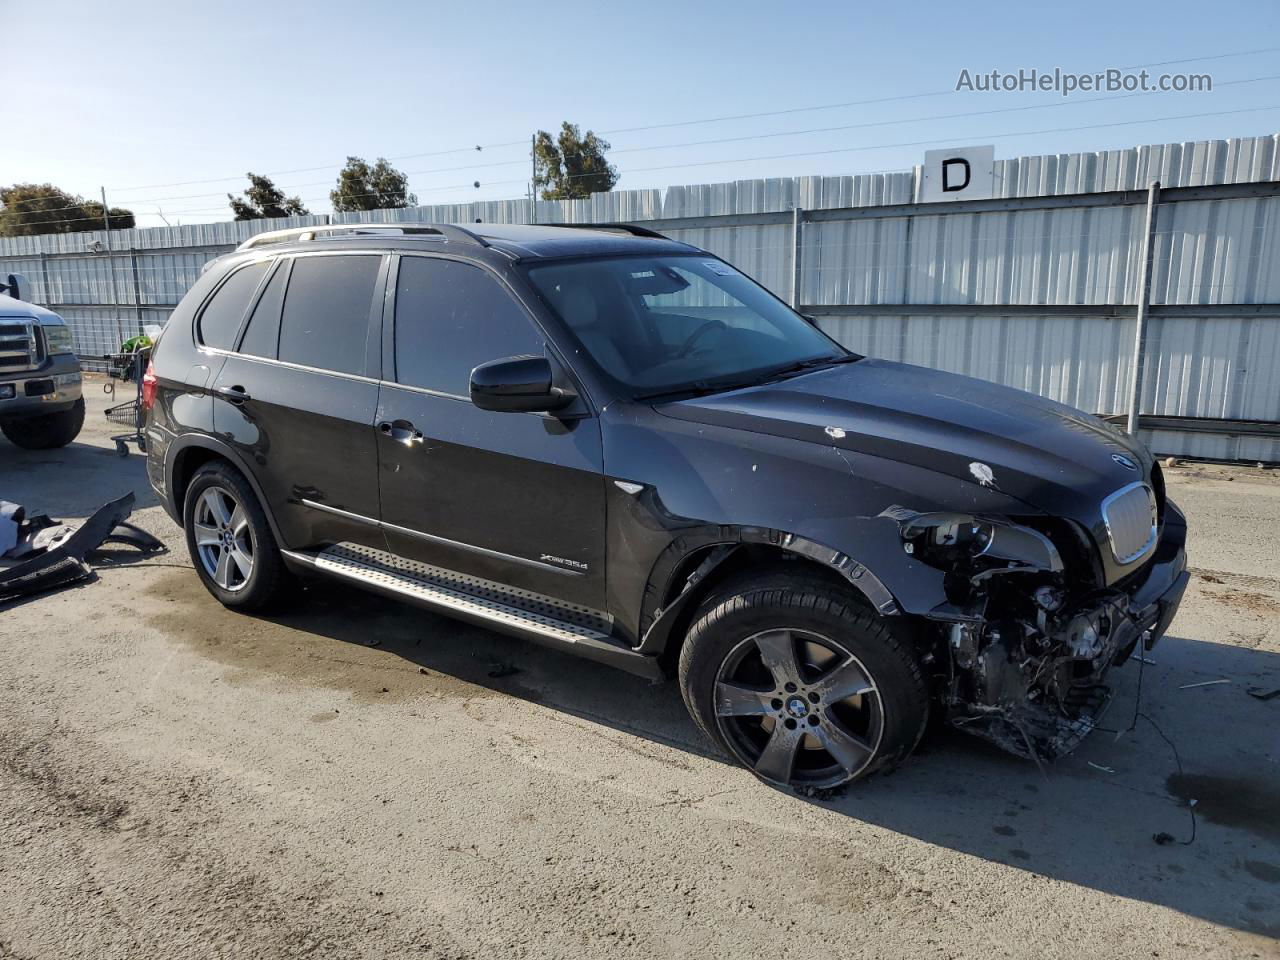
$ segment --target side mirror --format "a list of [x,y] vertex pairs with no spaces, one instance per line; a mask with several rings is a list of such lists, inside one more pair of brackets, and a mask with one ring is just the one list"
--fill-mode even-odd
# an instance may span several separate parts
[[576,396],[574,391],[552,385],[554,374],[550,362],[543,356],[523,356],[495,360],[477,366],[471,373],[469,393],[472,401],[479,409],[504,412],[547,412],[567,406]]
[[7,283],[0,283],[0,291],[4,292],[14,299],[26,301],[30,301],[30,286],[25,276],[21,274],[7,274]]

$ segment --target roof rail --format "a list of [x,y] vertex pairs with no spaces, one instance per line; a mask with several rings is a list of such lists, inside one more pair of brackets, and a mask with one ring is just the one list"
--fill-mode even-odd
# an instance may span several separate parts
[[454,225],[410,222],[396,223],[363,223],[289,228],[259,233],[240,244],[236,249],[242,251],[280,243],[302,242],[321,239],[336,239],[349,236],[406,236],[427,235],[431,238],[449,242],[455,242],[489,246],[488,241],[471,231]]
[[628,223],[556,223],[554,224],[542,224],[545,226],[606,231],[621,232],[640,237],[663,239],[671,239],[660,233],[648,228]]

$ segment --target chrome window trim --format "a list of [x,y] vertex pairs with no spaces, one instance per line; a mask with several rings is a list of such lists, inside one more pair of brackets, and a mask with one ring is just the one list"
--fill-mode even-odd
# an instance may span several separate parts
[[545,571],[567,576],[583,576],[584,571],[560,567],[550,564],[434,535],[372,518],[301,497],[299,502],[305,506],[382,529],[440,545],[451,547],[505,561],[517,563]]
[[[1146,556],[1155,545],[1158,539],[1158,525],[1157,508],[1153,489],[1144,481],[1136,481],[1122,487],[1103,499],[1100,506],[1101,517],[1107,532],[1109,546],[1113,557],[1118,564],[1127,566]],[[1145,490],[1151,515],[1151,524],[1148,538],[1141,548],[1127,556],[1123,557],[1117,553],[1109,512],[1110,505],[1136,488],[1141,488]]]
[[261,357],[251,354],[247,354],[201,345],[198,350],[202,353],[227,357],[234,357],[253,362],[274,365],[304,372],[313,373],[376,385],[382,383],[378,379],[360,375],[313,367],[282,360]]
[[424,387],[419,387],[384,379],[379,381],[380,385],[392,388],[410,391],[416,393],[433,397],[473,403],[470,397]]

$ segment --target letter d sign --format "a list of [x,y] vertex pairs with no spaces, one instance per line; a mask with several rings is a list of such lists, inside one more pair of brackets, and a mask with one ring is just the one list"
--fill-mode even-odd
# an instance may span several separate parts
[[[944,193],[962,190],[971,184],[971,169],[969,161],[961,157],[955,157],[942,161],[942,189]],[[957,168],[961,171],[958,175],[954,172]]]
[[979,146],[928,151],[922,168],[921,185],[919,202],[927,203],[990,198],[993,193],[994,146]]

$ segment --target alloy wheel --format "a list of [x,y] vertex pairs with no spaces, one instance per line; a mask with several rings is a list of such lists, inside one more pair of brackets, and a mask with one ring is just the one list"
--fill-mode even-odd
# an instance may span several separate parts
[[776,629],[754,634],[737,644],[722,663],[715,685],[715,718],[727,743],[742,762],[763,779],[776,784],[828,788],[848,781],[863,771],[876,755],[884,727],[883,704],[874,680],[862,662],[837,641],[814,632],[795,629]]
[[230,592],[241,590],[247,585],[252,574],[254,563],[254,545],[248,515],[234,493],[219,485],[212,485],[201,492],[195,506],[193,519],[194,537],[198,556],[205,571],[218,587]]

